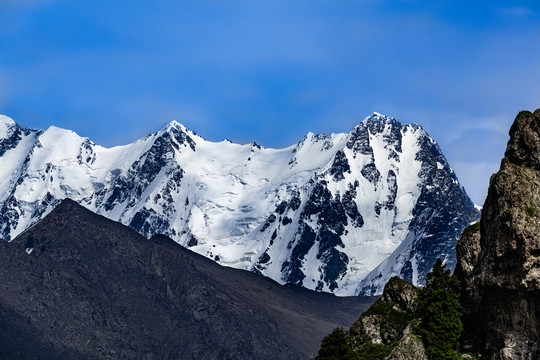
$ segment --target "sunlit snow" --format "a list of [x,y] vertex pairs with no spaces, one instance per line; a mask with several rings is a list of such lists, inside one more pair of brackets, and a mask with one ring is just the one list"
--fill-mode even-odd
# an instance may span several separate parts
[[[0,167],[5,175],[0,178],[0,204],[15,198],[17,218],[6,234],[12,239],[46,214],[57,204],[57,200],[69,197],[93,211],[128,225],[142,212],[153,214],[168,224],[162,231],[185,246],[195,237],[197,243],[189,248],[224,265],[250,270],[266,250],[271,259],[264,269],[265,275],[282,282],[282,265],[291,255],[290,241],[297,236],[301,212],[316,181],[325,181],[333,197],[342,196],[353,183],[358,182],[357,194],[354,200],[365,224],[359,227],[348,224],[342,240],[349,258],[346,273],[339,279],[336,294],[353,295],[359,284],[372,270],[396,259],[387,259],[400,247],[410,246],[412,212],[421,191],[419,173],[422,163],[415,158],[421,146],[417,139],[426,133],[419,127],[406,125],[401,131],[401,149],[397,149],[387,141],[391,127],[387,122],[383,132],[368,135],[373,156],[356,153],[346,146],[351,134],[307,134],[298,144],[282,149],[271,149],[252,144],[239,145],[227,141],[210,142],[195,134],[174,120],[160,131],[128,145],[104,148],[68,130],[52,127],[43,132],[31,131],[0,157]],[[171,133],[169,152],[163,155],[165,165],[155,169],[156,174],[144,181],[126,182],[134,177],[133,169],[140,168],[159,139]],[[282,215],[291,217],[291,225],[279,225],[277,219],[266,231],[262,226],[281,201],[290,199],[292,192],[298,193],[302,206],[295,212],[289,211]],[[304,286],[314,289],[319,280],[321,263],[314,245],[303,259],[302,268],[305,275]],[[335,181],[330,172],[336,153],[342,149],[351,168],[340,181]],[[395,173],[397,188],[393,209],[382,208],[377,214],[374,208],[375,203],[384,203],[392,192],[387,177]],[[375,183],[360,174],[371,161],[383,179]],[[5,116],[0,116],[0,139],[7,137],[15,123]],[[375,113],[369,121],[390,121],[385,116]],[[127,186],[121,196],[117,195],[119,184]],[[277,234],[270,247],[269,236],[275,230]],[[178,134],[187,136],[194,142],[182,141]],[[316,224],[317,218],[310,218],[311,224]],[[391,268],[383,271],[393,274]],[[437,163],[439,170],[444,165]],[[326,285],[322,290],[330,291]]]

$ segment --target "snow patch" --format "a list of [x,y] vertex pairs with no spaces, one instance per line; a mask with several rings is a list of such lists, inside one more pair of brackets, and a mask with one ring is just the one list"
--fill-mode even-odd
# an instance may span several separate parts
[[0,115],[0,139],[4,139],[10,136],[13,128],[16,125],[14,121],[9,117],[4,115]]

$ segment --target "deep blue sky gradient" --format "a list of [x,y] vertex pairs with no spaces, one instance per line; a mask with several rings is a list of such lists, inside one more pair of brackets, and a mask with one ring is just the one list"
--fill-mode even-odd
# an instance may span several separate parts
[[0,0],[0,112],[29,127],[44,128],[53,125],[69,128],[105,146],[127,143],[156,130],[175,119],[210,140],[218,141],[225,138],[242,143],[256,141],[268,147],[288,146],[300,140],[306,132],[347,132],[373,111],[393,116],[401,121],[421,124],[438,142],[475,203],[483,204],[490,174],[497,169],[506,144],[509,126],[519,110],[540,108],[540,1],[430,1],[274,0],[120,1]]

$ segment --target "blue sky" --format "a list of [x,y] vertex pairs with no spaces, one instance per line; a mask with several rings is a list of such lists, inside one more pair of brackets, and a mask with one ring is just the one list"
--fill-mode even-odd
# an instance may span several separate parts
[[307,132],[347,132],[373,111],[393,116],[403,122],[421,124],[438,142],[475,203],[483,204],[490,174],[497,170],[506,145],[508,128],[519,110],[540,108],[540,1],[490,1],[274,0],[120,1],[0,0],[0,111],[25,126],[43,128],[53,125],[69,128],[105,146],[126,143],[156,130],[175,119],[210,140],[228,139],[242,143],[256,141],[268,147],[281,147],[295,143]]

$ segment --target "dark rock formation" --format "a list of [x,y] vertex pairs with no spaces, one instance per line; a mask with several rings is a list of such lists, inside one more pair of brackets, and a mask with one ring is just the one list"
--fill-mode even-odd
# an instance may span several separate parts
[[514,359],[540,359],[539,339],[540,333],[540,108],[533,113],[525,111],[519,113],[510,130],[510,138],[499,172],[492,176],[486,201],[482,211],[479,232],[472,229],[462,237],[458,245],[458,264],[456,272],[462,283],[462,290],[466,347],[487,354],[493,359],[507,360]]
[[454,273],[460,280],[461,291],[462,295],[460,301],[462,308],[463,315],[462,319],[463,323],[465,336],[462,337],[463,346],[465,351],[472,351],[479,348],[481,333],[477,323],[476,313],[480,312],[480,300],[479,295],[475,288],[473,273],[474,266],[477,262],[480,251],[480,221],[471,225],[464,230],[460,239],[456,247],[457,257],[458,261]]
[[182,247],[167,237],[158,235],[148,240],[125,226],[97,215],[66,199],[44,219],[9,243],[0,241],[0,359],[285,359],[304,359],[317,350],[320,340],[337,325],[349,326],[374,299],[357,297],[341,298],[292,286],[282,286],[267,278],[245,271],[223,267]]
[[349,333],[353,347],[362,359],[365,352],[366,356],[375,351],[386,359],[401,360],[427,360],[423,343],[419,336],[412,331],[416,324],[415,314],[418,304],[419,289],[410,283],[397,277],[392,277],[385,287],[382,297],[373,304],[352,326]]

